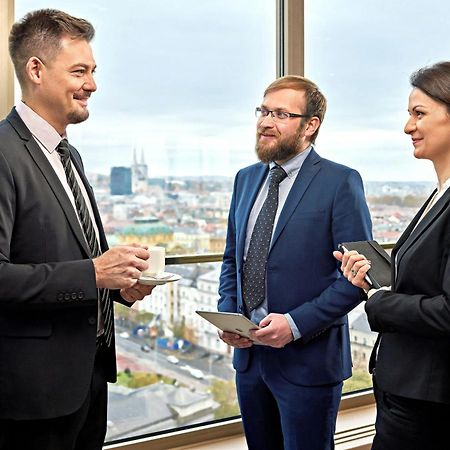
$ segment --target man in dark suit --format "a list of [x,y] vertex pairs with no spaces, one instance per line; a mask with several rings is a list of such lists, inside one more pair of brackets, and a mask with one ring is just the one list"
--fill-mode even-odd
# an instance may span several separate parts
[[0,408],[0,449],[67,450],[101,449],[106,430],[107,381],[115,382],[116,372],[112,300],[128,304],[147,296],[153,288],[138,284],[139,275],[148,267],[148,250],[140,246],[133,245],[108,249],[92,190],[84,174],[79,153],[66,142],[66,126],[88,119],[88,98],[97,89],[93,76],[96,65],[89,45],[95,31],[90,23],[56,10],[40,10],[27,15],[13,26],[9,38],[10,53],[22,91],[22,100],[0,124]]
[[287,76],[274,81],[265,91],[262,105],[255,110],[258,117],[256,151],[261,162],[241,170],[236,177],[230,210],[226,246],[220,281],[218,310],[243,313],[261,327],[250,340],[228,332],[219,333],[222,339],[235,348],[233,362],[237,374],[236,379],[238,395],[247,442],[251,450],[324,450],[334,448],[333,439],[343,380],[351,375],[351,361],[346,313],[360,302],[359,291],[343,278],[331,253],[341,242],[368,239],[371,235],[371,222],[359,174],[354,170],[324,159],[315,152],[313,145],[326,110],[326,100],[315,84],[303,77]]

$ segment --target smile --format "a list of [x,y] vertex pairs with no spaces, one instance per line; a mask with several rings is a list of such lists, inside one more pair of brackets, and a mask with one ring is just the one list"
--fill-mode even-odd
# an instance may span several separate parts
[[77,97],[74,96],[73,98],[83,106],[86,107],[88,104],[88,98],[90,97],[85,97],[81,98]]

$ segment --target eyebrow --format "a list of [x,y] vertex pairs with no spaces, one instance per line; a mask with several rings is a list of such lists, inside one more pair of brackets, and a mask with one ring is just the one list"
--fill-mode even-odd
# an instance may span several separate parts
[[82,63],[75,63],[70,66],[70,70],[71,69],[78,67],[81,67],[86,69],[90,69],[92,66],[92,70],[95,70],[97,67],[97,65],[91,66],[90,64]]
[[412,111],[415,112],[417,108],[426,108],[426,106],[424,105],[419,104],[414,106],[410,109],[409,107],[408,110],[408,111]]
[[[280,106],[282,107],[277,107],[272,110],[275,111],[287,111],[285,112],[289,111],[289,109],[285,107],[284,107]],[[263,104],[262,103],[260,107],[265,109],[267,110],[271,109],[270,108]]]

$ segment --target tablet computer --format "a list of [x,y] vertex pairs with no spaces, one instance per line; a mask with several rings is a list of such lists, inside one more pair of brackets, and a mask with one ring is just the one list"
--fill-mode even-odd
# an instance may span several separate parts
[[195,312],[221,330],[238,334],[243,337],[250,338],[249,331],[252,330],[259,329],[259,326],[252,322],[245,316],[239,313],[208,311],[200,311],[198,310]]

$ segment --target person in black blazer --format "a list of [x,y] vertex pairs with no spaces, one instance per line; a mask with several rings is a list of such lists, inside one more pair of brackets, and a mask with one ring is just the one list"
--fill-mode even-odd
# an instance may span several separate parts
[[343,274],[354,284],[368,292],[366,310],[371,328],[380,334],[371,358],[374,388],[377,404],[376,432],[372,450],[442,450],[450,448],[447,428],[450,421],[450,189],[450,78],[450,62],[442,62],[419,70],[411,76],[412,91],[409,98],[409,118],[405,126],[405,132],[411,136],[415,157],[433,162],[439,185],[417,214],[398,241],[392,252],[392,285],[378,290],[372,289],[363,279],[370,267],[370,261],[354,251],[343,254],[333,253],[342,263]]
[[94,30],[90,23],[57,10],[39,10],[27,15],[13,26],[9,40],[11,57],[22,89],[22,100],[0,124],[0,434],[0,449],[5,450],[78,450],[101,449],[106,431],[107,381],[114,382],[116,378],[114,334],[106,336],[107,312],[112,315],[112,306],[102,311],[98,298],[99,289],[109,289],[111,299],[128,305],[150,294],[152,287],[140,285],[137,281],[142,271],[148,268],[148,249],[137,245],[118,247],[109,250],[91,187],[84,174],[81,158],[75,148],[69,146],[71,160],[102,254],[94,257],[86,240],[59,154],[56,149],[66,134],[67,125],[88,119],[88,98],[97,89],[93,76],[95,65],[90,45]]

